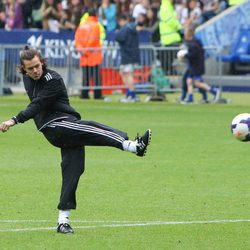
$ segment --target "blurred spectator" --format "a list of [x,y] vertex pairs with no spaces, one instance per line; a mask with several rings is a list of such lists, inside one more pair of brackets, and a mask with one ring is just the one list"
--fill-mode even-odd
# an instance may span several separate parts
[[183,27],[184,30],[186,26],[187,27],[191,25],[197,26],[199,22],[200,16],[201,18],[202,11],[200,7],[200,4],[196,1],[198,0],[188,0],[187,2],[184,0],[183,0],[181,4],[180,4],[176,7],[177,15],[178,18]]
[[116,4],[111,0],[102,0],[102,3],[98,10],[98,18],[101,23],[105,28],[107,32],[110,32],[116,30],[117,25],[116,14],[117,16],[117,11]]
[[203,5],[204,3],[203,10],[203,11],[200,18],[199,24],[202,24],[218,14],[220,11],[220,5],[219,0],[203,0]]
[[178,0],[175,4],[175,9],[177,17],[177,18],[182,25],[186,24],[185,23],[185,19],[186,20],[188,16],[188,12],[187,1],[185,0]]
[[150,27],[154,26],[156,22],[157,24],[158,20],[158,13],[159,9],[151,6],[147,9],[146,17],[147,15],[147,19],[148,21],[147,26]]
[[84,10],[83,3],[79,0],[73,0],[69,1],[69,3],[66,1],[61,3],[62,8],[61,12],[60,27],[62,29],[72,30],[76,30],[76,29],[80,22],[80,20],[84,12]]
[[5,24],[5,17],[6,19],[5,12],[5,8],[4,1],[1,1],[0,4],[0,28],[4,28]]
[[147,21],[146,25],[145,30],[150,32],[151,34],[151,42],[156,43],[158,43],[160,39],[159,30],[159,24],[158,15],[159,9],[151,6],[152,7],[148,8],[146,16],[147,16]]
[[42,20],[43,25],[43,29],[52,31],[57,32],[59,32],[59,21],[61,17],[61,15],[60,11],[58,7],[58,2],[55,0],[44,0],[44,1],[41,8],[41,14],[43,18],[43,22]]
[[23,28],[30,28],[32,25],[32,11],[33,7],[32,4],[32,0],[25,0],[22,4],[23,21]]
[[118,0],[117,7],[117,16],[118,20],[122,15],[125,15],[128,21],[129,19],[130,21],[131,16],[130,7],[130,1],[124,0]]
[[190,25],[197,26],[198,26],[199,20],[201,16],[202,12],[200,5],[200,3],[196,0],[189,0],[188,5],[188,18],[185,23],[185,27],[192,26]]
[[154,8],[159,9],[160,7],[161,0],[151,0],[151,6],[150,4],[151,8]]
[[148,24],[148,22],[147,15],[145,14],[140,13],[137,17],[135,21],[136,22],[138,27],[137,26],[137,31],[138,29],[140,30],[145,29]]
[[[180,22],[178,21],[176,13],[174,8],[173,1],[174,0],[163,0],[161,1],[160,12],[160,20],[159,24],[160,38],[161,45],[171,47],[169,46],[174,47],[179,46],[182,40],[180,33],[181,29],[182,31],[182,26]],[[173,71],[172,63],[175,57],[176,57],[176,53],[174,50],[170,50],[166,49],[168,50],[160,50],[159,53],[159,59],[161,62],[161,64],[166,73],[171,74],[175,73]]]
[[82,1],[80,0],[73,0],[69,1],[68,7],[71,13],[70,21],[73,25],[72,28],[76,29],[78,26],[80,22],[81,16],[83,15],[84,11],[84,5]]
[[149,8],[146,15],[144,14],[139,14],[139,15],[136,20],[137,24],[137,30],[140,31],[142,30],[147,31],[151,33],[151,42],[156,43],[154,44],[159,43],[160,38],[159,31],[159,23],[157,15],[158,15],[158,9],[153,8]]
[[92,8],[97,9],[101,4],[101,0],[83,0],[84,11],[86,12],[87,10],[91,8],[92,10]]
[[145,14],[146,16],[147,11],[148,6],[149,8],[149,0],[142,0],[137,4],[136,4],[133,10],[132,16],[134,19],[135,20],[136,20],[139,14]]
[[9,30],[16,29],[22,29],[23,27],[23,15],[22,8],[21,4],[25,1],[23,0],[10,0],[6,1],[5,7],[6,7],[5,11],[6,9],[5,15],[6,13],[5,20],[5,29],[9,31]]
[[70,22],[70,20],[71,14],[69,9],[67,5],[64,5],[62,8],[61,13],[61,17],[59,21],[59,26],[60,30],[69,30],[74,29],[75,26]]
[[219,0],[220,9],[220,13],[221,12],[228,8],[229,6],[229,1],[227,0]]
[[43,0],[28,0],[31,1],[32,7],[32,26],[33,28],[42,29],[43,27],[41,11],[41,7],[43,2]]
[[140,62],[139,40],[137,31],[136,27],[136,23],[131,23],[127,20],[125,15],[119,18],[119,26],[122,28],[116,32],[115,39],[119,44],[121,52],[121,61],[120,72],[122,79],[124,83],[127,88],[126,93],[126,97],[119,100],[122,102],[135,102],[137,101],[134,84],[134,70],[135,64],[139,64]]
[[162,0],[160,8],[160,14],[159,12],[160,17],[160,21],[159,25],[160,31],[160,36],[161,44],[165,46],[172,45],[176,45],[180,43],[181,41],[180,31],[182,28],[182,26],[178,20],[177,17],[173,4],[173,0]]
[[[0,0],[0,28],[4,28],[6,23],[6,28],[9,30],[13,28],[36,28],[57,31],[59,31],[59,21],[60,23],[60,28],[66,29],[75,30],[78,25],[83,14],[90,8],[94,8],[98,9],[98,14],[99,20],[105,27],[107,31],[114,31],[117,26],[117,18],[123,15],[127,16],[128,20],[136,20],[139,15],[142,14],[147,16],[147,21],[144,26],[148,29],[157,27],[157,21],[162,24],[161,18],[157,14],[164,2],[169,1],[174,1],[175,10],[179,21],[184,27],[188,26],[192,23],[194,25],[201,24],[205,22],[227,8],[230,5],[239,4],[245,0]],[[167,9],[166,14],[170,12],[172,7]],[[152,39],[156,42],[156,37]]]
[[[102,25],[98,21],[97,15],[96,13],[96,9],[88,8],[88,14],[83,22],[81,22],[77,29],[75,33],[75,46],[80,54],[80,65],[82,68],[82,78],[83,76],[82,83],[83,87],[88,87],[90,84],[91,77],[92,78],[96,87],[101,87],[101,74],[100,70],[102,61],[102,52],[101,48],[102,44],[102,41],[105,37],[105,31]],[[80,94],[80,98],[85,99],[89,99],[89,89],[83,89]],[[102,99],[101,89],[94,89],[94,99]]]

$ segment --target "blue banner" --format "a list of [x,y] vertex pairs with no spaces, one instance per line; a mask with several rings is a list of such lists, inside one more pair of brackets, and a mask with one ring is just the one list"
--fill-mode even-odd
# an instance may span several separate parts
[[[62,31],[58,33],[42,30],[27,30],[25,29],[21,30],[17,30],[7,31],[3,29],[0,29],[0,44],[22,45],[22,46],[27,44],[34,48],[45,47],[41,51],[45,58],[46,58],[50,61],[53,61],[53,64],[58,65],[65,65],[68,59],[69,61],[68,55],[71,54],[73,60],[73,64],[79,65],[79,54],[75,51],[69,51],[74,45],[74,31]],[[150,40],[150,33],[142,30],[139,34],[139,39],[140,43],[148,43]],[[104,45],[115,45],[115,32],[106,34],[106,39]],[[4,52],[9,54],[8,49]],[[104,53],[104,57],[109,56]],[[108,60],[104,60],[104,62],[108,62]]]

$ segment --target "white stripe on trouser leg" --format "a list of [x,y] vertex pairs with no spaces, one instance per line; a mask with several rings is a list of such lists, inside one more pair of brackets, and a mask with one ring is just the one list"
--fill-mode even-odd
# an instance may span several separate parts
[[[108,137],[121,143],[125,140],[124,138],[116,134],[111,132],[113,134],[104,133],[106,132],[110,132],[101,129],[97,129],[94,127],[84,125],[80,126],[74,124],[76,123],[66,124],[63,122],[54,122],[50,124],[50,128],[51,127],[57,126],[66,128],[80,131],[92,133],[101,135],[107,137]],[[82,127],[82,126],[86,126],[87,128]]]
[[115,139],[113,140],[118,140],[119,142],[123,142],[125,139],[121,136],[113,132],[99,128],[97,128],[93,126],[81,124],[73,123],[65,121],[61,121],[63,122],[61,123],[69,126],[73,128],[80,128],[82,132],[83,131],[87,131],[87,132],[91,131],[95,133],[110,137],[111,138]]
[[88,125],[81,124],[68,122],[69,121],[62,121],[62,123],[63,123],[75,126],[80,127],[91,129],[94,129],[92,130],[97,131],[105,133],[105,135],[108,134],[112,136],[116,137],[116,138],[121,140],[121,142],[125,140],[121,135],[120,137],[120,135],[108,130],[106,130],[92,126]]

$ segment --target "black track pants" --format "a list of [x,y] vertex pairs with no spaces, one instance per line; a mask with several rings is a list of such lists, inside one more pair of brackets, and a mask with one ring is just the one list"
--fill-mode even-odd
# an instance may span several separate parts
[[128,139],[127,134],[121,131],[105,125],[91,121],[84,121],[73,118],[69,118],[63,120],[52,122],[42,131],[45,136],[50,143],[55,146],[61,148],[61,154],[62,160],[61,164],[62,174],[62,184],[60,200],[57,208],[61,210],[76,209],[76,191],[79,179],[84,171],[85,153],[84,146],[108,146],[115,147],[122,150],[123,149],[122,144],[124,140]]

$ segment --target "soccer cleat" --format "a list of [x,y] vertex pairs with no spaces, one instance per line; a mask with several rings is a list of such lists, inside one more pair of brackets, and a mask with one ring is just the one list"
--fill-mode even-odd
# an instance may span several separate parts
[[68,223],[60,223],[62,224],[58,224],[57,228],[57,232],[60,233],[66,234],[70,234],[74,233],[73,229],[71,227]]
[[137,136],[136,139],[135,138],[137,144],[136,147],[137,150],[136,155],[141,157],[145,156],[147,150],[147,146],[148,146],[151,140],[151,137],[152,133],[150,129],[149,129],[144,133],[145,134],[141,136]]

